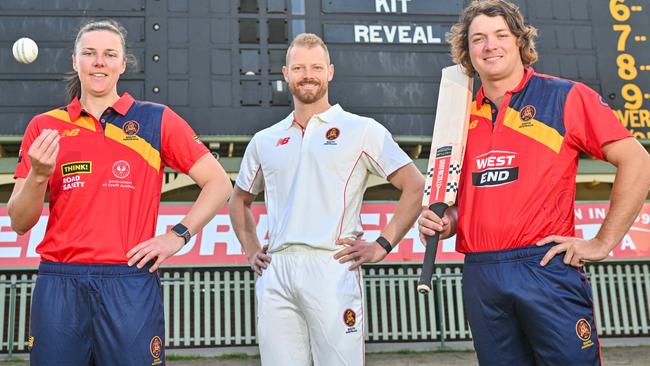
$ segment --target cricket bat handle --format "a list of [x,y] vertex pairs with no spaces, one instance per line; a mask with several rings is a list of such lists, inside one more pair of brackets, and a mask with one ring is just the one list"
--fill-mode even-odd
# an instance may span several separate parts
[[[436,232],[433,236],[426,236],[426,243],[425,254],[419,281],[418,283],[417,290],[422,294],[426,294],[430,292],[432,288],[432,278],[434,270],[435,257],[436,257],[440,233]],[[449,206],[443,202],[437,202],[430,205],[429,209],[435,213],[438,217],[442,218],[446,210]]]

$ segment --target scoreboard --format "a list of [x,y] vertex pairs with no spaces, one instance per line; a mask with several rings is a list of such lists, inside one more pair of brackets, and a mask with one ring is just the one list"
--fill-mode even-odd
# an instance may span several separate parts
[[607,8],[598,13],[599,25],[596,29],[598,37],[602,42],[597,42],[597,51],[601,55],[600,72],[603,77],[610,81],[603,92],[604,96],[616,102],[612,104],[619,119],[637,138],[644,140],[650,140],[650,36],[650,1],[634,1],[610,0]]
[[[330,88],[330,99],[350,111],[376,118],[397,136],[431,136],[441,68],[452,64],[445,36],[467,2],[462,0],[110,0],[56,0],[1,0],[0,8],[0,135],[20,137],[32,115],[65,104],[63,75],[71,70],[70,52],[75,32],[86,19],[115,18],[128,29],[128,46],[139,62],[124,75],[119,85],[120,91],[127,91],[137,98],[168,104],[189,122],[203,136],[248,136],[284,118],[291,110],[291,98],[281,73],[287,43],[301,31],[320,34],[328,45],[336,73]],[[641,140],[650,140],[650,0],[517,0],[528,22],[539,29],[538,49],[541,60],[533,66],[538,71],[583,82],[598,91],[612,107],[623,124]],[[39,58],[31,65],[18,64],[11,56],[11,43],[22,36],[33,38],[40,46]]]

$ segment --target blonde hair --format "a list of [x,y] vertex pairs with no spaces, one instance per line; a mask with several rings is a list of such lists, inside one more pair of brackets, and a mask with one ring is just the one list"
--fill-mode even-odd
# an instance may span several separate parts
[[505,0],[473,0],[464,10],[460,16],[458,23],[452,26],[451,31],[446,36],[447,40],[451,45],[451,54],[454,62],[463,66],[469,76],[475,76],[476,72],[471,62],[469,54],[469,44],[468,33],[469,27],[474,18],[480,15],[485,15],[491,17],[502,16],[511,31],[516,37],[520,52],[521,60],[524,66],[529,66],[537,61],[538,55],[535,49],[535,42],[537,35],[537,29],[531,26],[525,24],[523,16],[517,6]]
[[302,47],[311,48],[319,46],[322,47],[325,52],[327,64],[330,64],[330,58],[328,49],[326,45],[322,39],[318,35],[311,33],[301,33],[295,37],[289,46],[286,53],[285,64],[288,65],[289,63],[289,55],[291,50],[295,47]]

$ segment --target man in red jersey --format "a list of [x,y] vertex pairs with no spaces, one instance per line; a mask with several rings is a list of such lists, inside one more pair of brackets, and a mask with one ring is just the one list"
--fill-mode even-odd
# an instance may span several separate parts
[[[457,250],[466,254],[463,278],[463,292],[479,362],[483,365],[590,365],[600,364],[600,352],[594,320],[590,288],[582,269],[584,262],[602,260],[618,244],[633,222],[650,187],[650,156],[620,123],[602,98],[584,84],[537,73],[530,66],[538,59],[534,46],[536,29],[526,25],[517,7],[504,0],[472,1],[463,12],[449,37],[455,62],[462,64],[470,76],[479,75],[482,85],[473,104],[457,207],[442,218],[425,209],[418,223],[421,235],[432,235],[437,230],[443,238],[456,234]],[[610,211],[596,237],[586,240],[574,238],[574,218],[575,182],[580,151],[617,166],[616,179],[612,189]]]

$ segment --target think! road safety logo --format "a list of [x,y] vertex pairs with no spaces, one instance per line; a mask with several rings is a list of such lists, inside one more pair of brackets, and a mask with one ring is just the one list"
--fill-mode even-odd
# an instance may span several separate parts
[[82,174],[92,174],[92,161],[78,161],[76,162],[72,162],[66,163],[61,165],[62,179],[61,190],[66,191],[77,188],[84,188],[85,182],[81,175]]
[[61,165],[62,175],[63,177],[75,174],[88,174],[92,173],[92,161],[78,161],[76,162],[72,162],[66,163]]
[[345,333],[348,334],[357,332],[357,329],[355,328],[356,320],[356,313],[351,309],[346,309],[343,314],[343,320],[344,324],[348,327]]
[[586,319],[582,318],[577,321],[576,326],[576,333],[579,339],[583,342],[582,349],[585,349],[589,347],[593,346],[593,342],[591,339],[592,330],[589,323]]
[[152,366],[162,364],[162,362],[161,358],[163,346],[161,338],[158,336],[154,336],[151,340],[149,346],[150,354],[152,355],[153,359]]

